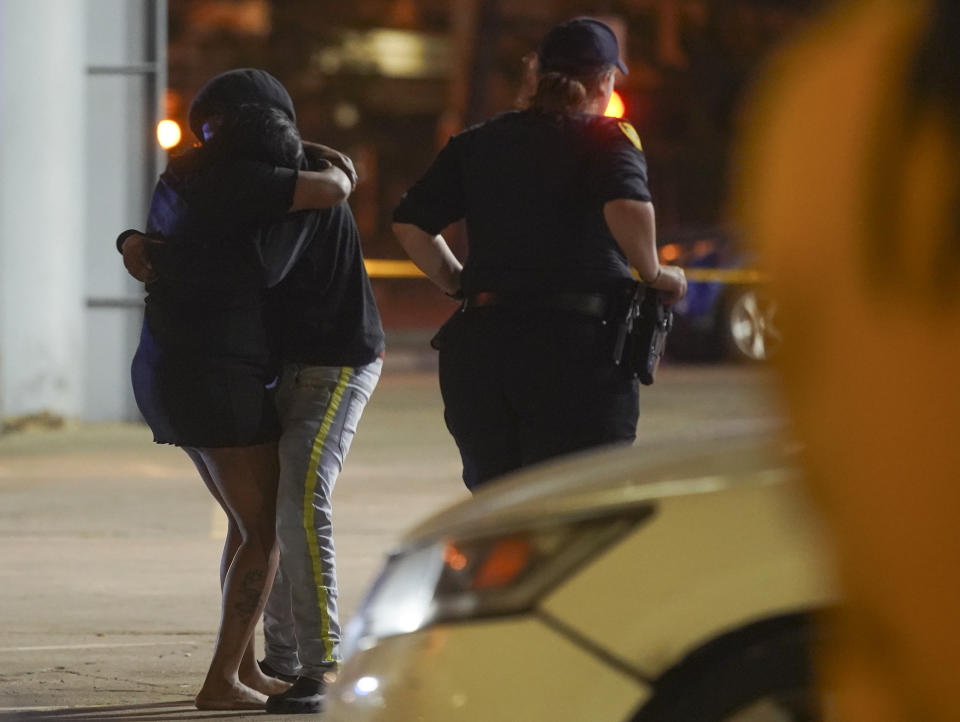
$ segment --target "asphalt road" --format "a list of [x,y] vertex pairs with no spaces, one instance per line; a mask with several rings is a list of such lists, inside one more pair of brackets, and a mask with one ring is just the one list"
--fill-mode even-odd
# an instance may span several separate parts
[[[147,428],[137,425],[95,425],[52,431],[27,431],[0,436],[0,720],[240,719],[238,713],[195,712],[190,703],[209,662],[219,611],[218,565],[224,522],[184,454],[175,448],[153,445]],[[446,504],[465,498],[456,450],[443,425],[435,373],[388,361],[383,379],[366,412],[335,494],[335,518],[342,605],[345,617],[352,612],[390,544],[405,528]],[[749,366],[664,367],[654,387],[642,389],[638,444],[655,444],[669,438],[700,440],[777,426],[781,421],[769,371]],[[284,719],[249,713],[261,719]]]

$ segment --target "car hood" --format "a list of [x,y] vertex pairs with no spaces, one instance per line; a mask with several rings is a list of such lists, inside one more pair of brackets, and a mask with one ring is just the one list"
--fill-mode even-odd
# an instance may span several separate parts
[[689,441],[651,447],[612,447],[571,455],[508,475],[482,489],[472,498],[452,506],[425,520],[406,534],[400,542],[401,547],[418,545],[453,534],[460,539],[555,521],[557,517],[584,518],[601,515],[613,509],[646,508],[658,499],[674,496],[715,492],[733,485],[777,483],[796,476],[797,445],[773,436],[752,438],[729,438],[690,445]]

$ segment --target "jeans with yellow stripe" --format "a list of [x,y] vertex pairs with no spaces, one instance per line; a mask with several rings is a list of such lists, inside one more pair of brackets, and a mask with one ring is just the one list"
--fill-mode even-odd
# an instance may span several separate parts
[[332,493],[365,406],[379,379],[383,361],[379,359],[358,368],[286,364],[276,394],[283,432],[280,441],[280,474],[277,503],[277,536],[280,549],[280,566],[264,612],[265,662],[282,673],[319,679],[340,663],[340,639],[332,519]]

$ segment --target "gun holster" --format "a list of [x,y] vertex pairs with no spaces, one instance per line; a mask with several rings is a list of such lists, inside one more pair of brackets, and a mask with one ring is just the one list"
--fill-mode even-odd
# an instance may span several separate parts
[[644,386],[653,384],[659,363],[664,353],[667,336],[673,325],[673,312],[662,300],[658,291],[638,283],[634,289],[624,317],[620,321],[614,348],[614,363],[623,364]]

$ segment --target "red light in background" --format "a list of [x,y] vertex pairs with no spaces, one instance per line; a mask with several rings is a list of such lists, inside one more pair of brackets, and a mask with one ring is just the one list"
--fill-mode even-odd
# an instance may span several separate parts
[[623,100],[617,91],[613,91],[610,100],[604,114],[606,117],[623,118],[625,113],[625,105]]
[[667,244],[659,249],[659,255],[661,262],[670,263],[677,260],[680,255],[680,247],[676,244]]

